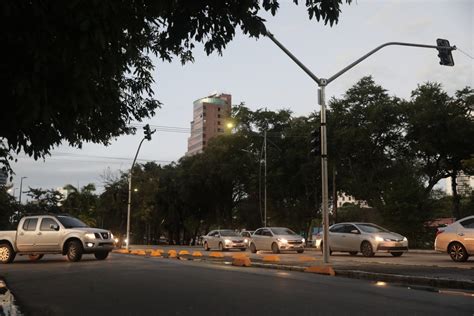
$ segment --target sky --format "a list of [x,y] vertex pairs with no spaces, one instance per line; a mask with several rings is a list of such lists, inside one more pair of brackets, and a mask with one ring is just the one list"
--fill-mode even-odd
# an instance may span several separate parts
[[[450,95],[466,86],[474,87],[474,44],[474,0],[353,0],[351,6],[343,4],[339,22],[332,27],[309,19],[303,2],[298,7],[288,0],[280,0],[281,6],[276,17],[263,13],[268,30],[319,78],[328,78],[358,58],[381,44],[394,41],[436,45],[436,38],[446,38],[460,49],[453,53],[455,67],[440,66],[437,51],[433,49],[392,46],[384,48],[337,79],[326,87],[326,97],[340,97],[363,76],[372,75],[375,81],[394,95],[407,99],[418,84],[429,82],[439,82]],[[239,32],[220,57],[217,53],[207,56],[198,44],[194,52],[195,62],[182,65],[178,60],[168,63],[155,58],[154,87],[155,95],[163,104],[154,117],[141,122],[156,126],[177,127],[168,132],[163,128],[158,128],[151,141],[143,143],[138,162],[154,161],[165,165],[182,157],[187,149],[193,101],[216,92],[232,93],[232,104],[244,103],[252,109],[266,108],[270,110],[289,109],[296,115],[307,115],[319,109],[317,102],[317,85],[268,38],[251,39]],[[64,145],[54,149],[51,156],[37,162],[21,153],[18,157],[18,162],[14,164],[13,191],[18,198],[21,177],[28,177],[23,180],[23,192],[29,187],[46,189],[62,187],[68,183],[80,188],[89,183],[94,183],[100,193],[103,189],[105,178],[115,177],[129,169],[143,133],[140,129],[136,135],[123,136],[113,140],[109,146],[85,144],[81,150]]]

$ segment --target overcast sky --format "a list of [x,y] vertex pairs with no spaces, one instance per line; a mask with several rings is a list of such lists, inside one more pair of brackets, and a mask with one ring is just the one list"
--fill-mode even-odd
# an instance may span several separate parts
[[[351,62],[382,43],[393,41],[399,41],[435,45],[437,38],[444,38],[461,49],[453,52],[455,67],[440,66],[436,50],[432,49],[391,46],[383,49],[336,80],[327,87],[327,96],[341,97],[345,91],[363,76],[370,75],[393,95],[408,98],[417,85],[429,81],[440,82],[449,94],[466,86],[474,86],[474,61],[459,50],[474,56],[474,0],[354,0],[352,6],[343,5],[339,23],[332,28],[308,19],[304,5],[296,6],[290,1],[281,0],[281,7],[276,17],[265,15],[268,27],[277,39],[289,49],[319,77],[329,77]],[[320,108],[316,103],[317,86],[309,77],[267,38],[251,39],[238,32],[236,37],[229,45],[221,57],[216,54],[207,57],[200,45],[195,51],[195,62],[182,66],[180,62],[164,63],[155,58],[155,96],[164,104],[152,119],[142,122],[153,125],[177,127],[189,129],[192,118],[192,102],[215,91],[231,93],[234,105],[244,101],[252,110],[264,107],[273,110],[289,108],[297,115],[306,115]],[[62,146],[55,149],[52,155],[43,162],[20,155],[17,163],[13,165],[16,175],[13,180],[15,188],[19,188],[20,178],[24,176],[23,187],[57,188],[69,184],[80,187],[92,182],[102,191],[104,173],[115,174],[129,169],[138,145],[143,136],[141,129],[137,135],[120,137],[107,147],[86,143],[82,150]],[[186,152],[188,133],[181,129],[176,132],[158,131],[151,141],[143,144],[139,158],[165,164],[179,159]]]

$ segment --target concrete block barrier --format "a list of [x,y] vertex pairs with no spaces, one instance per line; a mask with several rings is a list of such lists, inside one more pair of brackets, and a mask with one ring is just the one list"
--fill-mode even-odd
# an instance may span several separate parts
[[192,254],[193,257],[202,257],[203,256],[201,252],[199,251],[194,251]]
[[334,276],[337,275],[332,267],[332,266],[311,266],[307,268],[306,267],[305,272],[327,275]]
[[162,254],[163,252],[159,250],[152,250],[150,254],[150,256],[155,257],[162,257]]
[[169,250],[167,254],[168,254],[168,258],[177,258],[178,256],[176,250]]
[[224,255],[222,253],[218,252],[211,252],[209,256],[209,257],[214,258],[224,258]]
[[234,257],[232,263],[233,266],[245,267],[249,267],[251,266],[251,262],[250,258],[242,256],[238,257]]
[[188,255],[190,255],[190,252],[186,250],[182,250],[180,251],[179,252],[179,256]]

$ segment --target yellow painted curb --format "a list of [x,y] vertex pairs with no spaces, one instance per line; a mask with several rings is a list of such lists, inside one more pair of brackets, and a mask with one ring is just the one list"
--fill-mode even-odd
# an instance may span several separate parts
[[316,258],[308,256],[301,256],[300,258],[299,256],[299,261],[306,262],[312,261],[316,261]]
[[169,250],[168,253],[168,258],[177,258],[177,254],[176,250]]
[[311,266],[307,268],[306,267],[305,272],[321,274],[335,276],[335,272],[333,268],[330,266]]
[[152,250],[150,254],[152,257],[160,257],[162,256],[162,252],[158,250]]
[[179,255],[190,255],[189,251],[185,250],[181,250],[180,252],[179,250]]
[[268,256],[264,256],[263,259],[264,262],[280,262],[280,257],[276,255],[266,255]]
[[202,257],[203,256],[201,252],[197,251],[194,251],[192,254],[193,257]]
[[218,252],[211,252],[209,256],[209,257],[218,258],[223,258],[224,256],[222,253]]
[[245,267],[249,267],[251,266],[251,262],[250,258],[241,256],[239,257],[234,257],[233,262],[232,260],[232,265],[235,266]]

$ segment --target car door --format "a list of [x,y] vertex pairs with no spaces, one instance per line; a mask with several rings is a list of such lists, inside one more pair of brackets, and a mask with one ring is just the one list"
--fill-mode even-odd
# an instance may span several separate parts
[[35,247],[34,245],[35,250],[42,251],[60,251],[60,238],[61,232],[59,223],[55,219],[48,217],[42,217],[39,227],[39,231],[37,233],[37,237]]
[[217,231],[212,231],[206,236],[206,240],[209,248],[211,248],[216,247],[212,245],[214,245],[214,236],[216,232]]
[[252,240],[257,249],[261,249],[261,245],[262,233],[263,229],[257,229],[252,236]]
[[39,219],[37,217],[31,218],[31,217],[24,220],[23,225],[18,227],[16,243],[17,247],[20,252],[24,252],[33,251],[35,245],[37,234],[37,228]]
[[361,236],[360,232],[354,225],[350,224],[345,224],[343,228],[343,234],[341,234],[341,247],[344,248],[340,250],[353,251],[360,251],[360,246],[361,242],[360,237]]
[[334,224],[329,230],[329,246],[332,251],[337,251],[341,250],[342,239],[341,235],[343,234],[344,225],[342,224]]
[[271,246],[273,242],[273,235],[269,228],[268,230],[267,228],[262,230],[261,247],[262,250],[271,250]]
[[470,218],[465,220],[460,222],[460,223],[463,228],[462,230],[458,232],[458,236],[469,254],[474,254],[474,218]]

